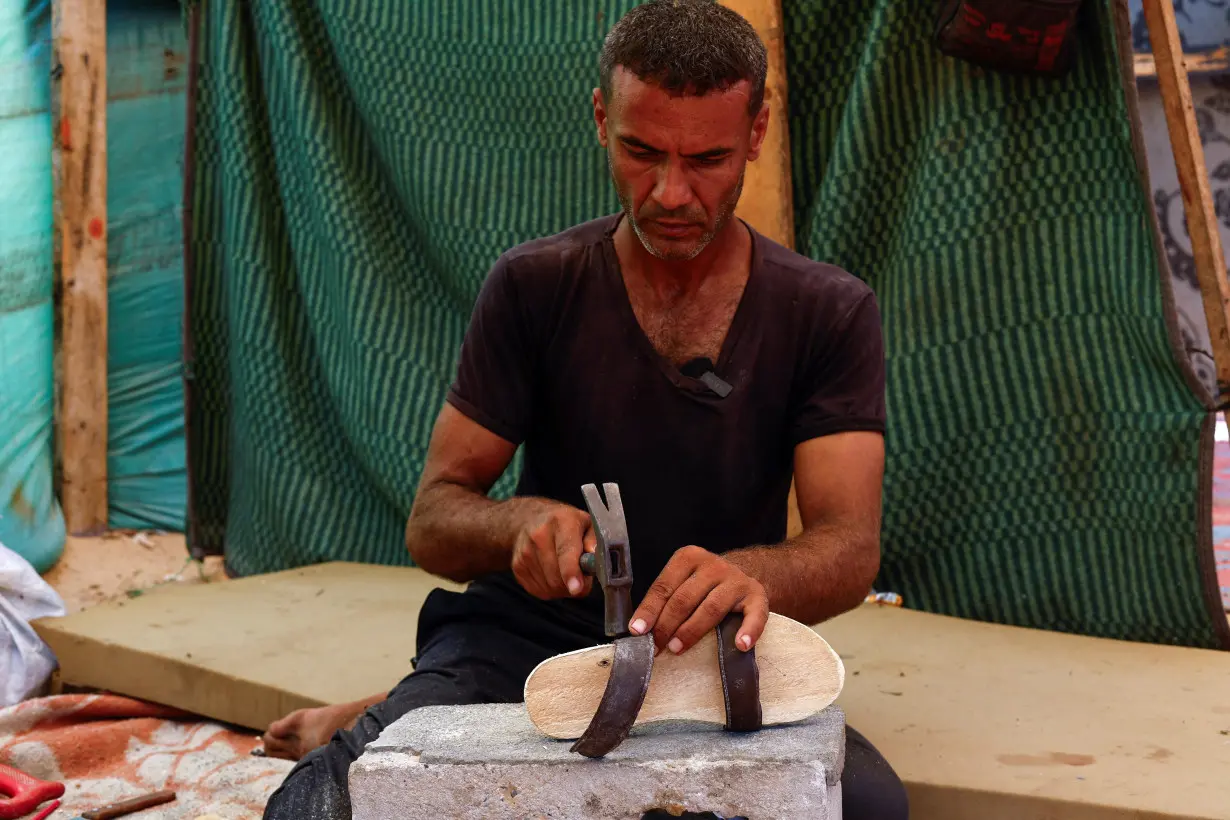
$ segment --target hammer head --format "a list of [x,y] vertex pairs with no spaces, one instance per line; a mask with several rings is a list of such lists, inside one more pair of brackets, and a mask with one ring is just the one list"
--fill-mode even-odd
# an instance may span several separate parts
[[621,637],[629,634],[628,623],[632,613],[631,597],[632,575],[627,528],[617,483],[605,483],[603,487],[607,501],[605,505],[594,483],[583,485],[582,491],[596,534],[597,548],[595,553],[582,555],[581,568],[584,573],[595,576],[603,591],[605,604],[604,633],[609,637]]

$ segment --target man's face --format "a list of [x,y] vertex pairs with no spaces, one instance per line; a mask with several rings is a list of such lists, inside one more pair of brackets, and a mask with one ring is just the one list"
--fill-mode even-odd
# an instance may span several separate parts
[[609,169],[623,210],[643,246],[657,258],[671,260],[695,259],[731,219],[741,192],[746,162],[757,159],[769,117],[767,104],[754,119],[749,113],[750,83],[744,82],[726,90],[699,96],[673,96],[652,83],[645,82],[618,66],[612,79],[611,100],[604,100],[600,90],[594,91],[594,113],[600,142],[607,150]]

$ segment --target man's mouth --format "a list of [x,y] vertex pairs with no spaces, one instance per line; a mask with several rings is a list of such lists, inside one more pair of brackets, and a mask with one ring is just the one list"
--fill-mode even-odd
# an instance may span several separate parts
[[698,226],[693,223],[683,222],[677,222],[655,221],[655,224],[661,233],[672,237],[676,237],[685,235]]

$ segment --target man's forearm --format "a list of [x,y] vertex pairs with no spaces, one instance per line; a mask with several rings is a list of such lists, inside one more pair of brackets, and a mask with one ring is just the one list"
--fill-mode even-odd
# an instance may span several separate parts
[[515,498],[499,501],[456,483],[438,482],[421,490],[415,501],[406,529],[407,547],[416,564],[424,570],[460,583],[465,583],[487,573],[509,570],[514,545],[527,510],[542,501],[532,498]]
[[879,548],[874,536],[861,535],[833,527],[815,526],[780,544],[730,551],[721,556],[764,585],[771,610],[806,624],[818,624],[854,608],[862,602],[874,581],[879,565]]

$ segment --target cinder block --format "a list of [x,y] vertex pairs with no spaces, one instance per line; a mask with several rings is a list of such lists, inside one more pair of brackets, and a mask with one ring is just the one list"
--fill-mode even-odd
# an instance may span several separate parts
[[840,776],[844,762],[844,715],[836,705],[806,721],[743,734],[726,732],[719,727],[679,722],[636,728],[627,740],[603,760],[591,760],[569,752],[570,743],[543,737],[533,726],[520,703],[453,707],[427,707],[412,711],[386,729],[351,767],[349,779],[354,820],[408,820],[412,818],[446,818],[494,820],[638,820],[650,810],[705,812],[751,820],[841,820]]

